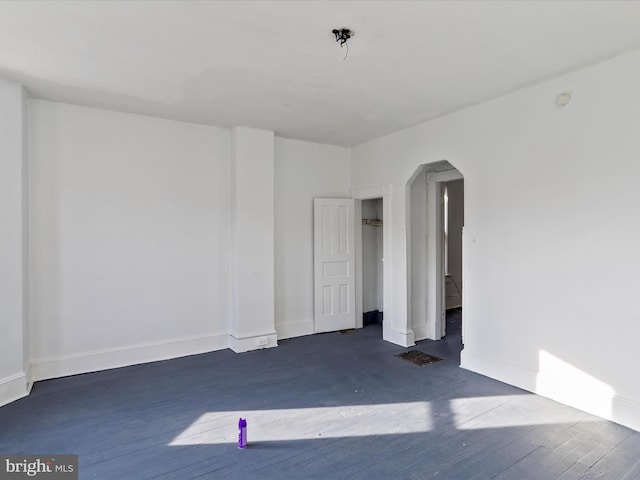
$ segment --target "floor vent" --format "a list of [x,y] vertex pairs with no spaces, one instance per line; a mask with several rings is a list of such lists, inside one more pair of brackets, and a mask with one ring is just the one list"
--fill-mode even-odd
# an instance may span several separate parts
[[342,335],[347,334],[353,333],[357,330],[355,329],[345,329],[343,330],[339,330],[338,333]]
[[408,361],[415,364],[415,365],[422,366],[443,360],[441,358],[427,354],[421,351],[415,350],[409,350],[409,351],[396,355],[398,357]]

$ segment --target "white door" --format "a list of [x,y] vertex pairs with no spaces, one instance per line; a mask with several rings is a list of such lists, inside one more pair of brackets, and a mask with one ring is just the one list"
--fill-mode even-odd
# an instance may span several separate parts
[[355,280],[354,229],[354,199],[316,198],[314,202],[314,282],[315,304],[315,332],[325,332],[351,328],[355,328]]

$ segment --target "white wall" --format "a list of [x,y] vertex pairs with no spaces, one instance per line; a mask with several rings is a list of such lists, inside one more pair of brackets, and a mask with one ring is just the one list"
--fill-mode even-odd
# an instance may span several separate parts
[[31,255],[31,351],[35,380],[228,347],[229,319],[228,257],[229,239],[229,130],[35,100],[29,101],[29,152],[31,171],[30,251]]
[[410,307],[409,314],[410,323],[417,339],[427,338],[427,270],[426,266],[427,258],[427,232],[428,228],[427,217],[427,185],[424,171],[420,170],[409,182],[409,197],[410,233],[409,256],[412,260],[408,264],[410,282],[408,286],[408,291]]
[[[464,300],[464,367],[519,386],[640,429],[640,385],[634,373],[640,324],[640,298],[635,289],[640,252],[637,246],[640,229],[637,212],[640,196],[636,183],[640,175],[640,142],[637,130],[640,123],[640,52],[635,52],[545,82],[359,146],[352,150],[352,188],[357,189],[392,183],[391,218],[385,218],[385,227],[391,229],[391,258],[385,258],[385,267],[392,279],[392,309],[385,311],[385,323],[390,321],[395,331],[407,326],[406,183],[421,164],[445,160],[451,162],[465,177]],[[554,97],[563,90],[573,91],[573,101],[564,108],[555,107]],[[560,381],[552,381],[561,372]]]
[[0,80],[0,221],[2,225],[0,229],[0,405],[21,397],[27,394],[30,387],[29,370],[24,358],[28,353],[28,343],[25,338],[24,326],[27,321],[28,315],[26,280],[28,276],[27,271],[27,251],[25,230],[27,198],[24,115],[22,86]]
[[[313,333],[312,199],[317,196],[349,197],[349,151],[343,148],[278,138],[274,142],[273,133],[240,127],[229,130],[42,101],[29,100],[31,211],[29,216],[31,264],[31,356],[36,380],[230,347],[242,350],[257,348],[255,336],[267,336],[267,346],[276,346],[266,325],[273,331],[274,301],[280,338]],[[256,305],[255,294],[261,298],[260,315],[244,312],[237,305]],[[273,246],[251,244],[260,234],[273,239]],[[272,285],[272,290],[254,287],[258,276]],[[239,251],[237,240],[242,237],[246,248]],[[247,255],[253,250],[257,255],[253,262]],[[275,217],[267,215],[276,206]],[[263,163],[271,157],[272,167]]]
[[328,197],[349,198],[349,150],[344,148],[276,137],[275,143],[275,320],[278,338],[288,338],[314,333],[313,256],[313,197]]
[[278,346],[274,322],[274,132],[244,127],[235,127],[232,131],[231,158],[231,290],[232,294],[230,347],[237,353],[260,348]]

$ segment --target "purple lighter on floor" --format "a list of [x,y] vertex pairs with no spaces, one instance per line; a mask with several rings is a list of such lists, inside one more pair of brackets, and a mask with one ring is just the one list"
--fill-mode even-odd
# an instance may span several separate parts
[[246,419],[240,418],[239,420],[238,427],[239,431],[238,438],[238,448],[243,449],[247,447],[247,424]]

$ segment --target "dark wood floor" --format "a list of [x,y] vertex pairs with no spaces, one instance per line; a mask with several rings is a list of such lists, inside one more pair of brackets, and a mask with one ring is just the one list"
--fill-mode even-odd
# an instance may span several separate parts
[[[407,350],[381,340],[381,326],[373,325],[349,334],[332,333],[281,341],[278,348],[241,354],[225,351],[36,383],[30,396],[0,409],[0,453],[79,453],[80,479],[300,479],[304,478],[395,479],[608,479],[640,479],[640,433],[458,368],[460,346],[459,313],[448,318],[448,338],[440,342],[422,341],[414,348],[444,358],[440,362],[420,367],[394,356]],[[235,445],[238,416],[247,417],[249,448],[240,451]]]

